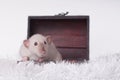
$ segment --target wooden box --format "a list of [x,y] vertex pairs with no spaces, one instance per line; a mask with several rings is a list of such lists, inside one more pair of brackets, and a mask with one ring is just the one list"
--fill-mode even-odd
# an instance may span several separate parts
[[28,38],[32,35],[36,33],[39,33],[45,35],[51,35],[54,43],[55,43],[56,46],[59,51],[62,55],[63,59],[67,59],[70,60],[68,59],[81,60],[88,60],[89,58],[89,16],[29,16],[28,19]]

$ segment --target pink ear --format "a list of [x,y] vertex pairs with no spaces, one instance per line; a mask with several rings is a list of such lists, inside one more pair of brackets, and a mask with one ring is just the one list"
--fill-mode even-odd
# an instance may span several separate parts
[[29,40],[24,40],[23,43],[27,49],[29,46]]
[[52,40],[51,36],[46,36],[46,39],[49,44],[53,41]]

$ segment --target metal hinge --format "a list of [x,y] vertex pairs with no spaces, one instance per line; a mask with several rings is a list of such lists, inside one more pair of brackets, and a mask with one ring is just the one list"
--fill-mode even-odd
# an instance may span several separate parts
[[56,15],[54,16],[65,16],[69,14],[69,12],[62,12],[60,13],[59,13]]

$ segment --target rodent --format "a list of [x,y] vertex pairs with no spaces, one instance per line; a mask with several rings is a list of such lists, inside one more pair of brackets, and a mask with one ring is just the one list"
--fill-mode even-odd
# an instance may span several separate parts
[[22,61],[26,61],[33,60],[38,62],[51,61],[56,61],[54,62],[59,61],[57,62],[62,61],[62,56],[58,50],[57,49],[51,38],[51,36],[44,36],[41,34],[35,34],[33,35],[28,39],[24,40],[22,46],[21,44],[20,50],[19,52],[22,59]]

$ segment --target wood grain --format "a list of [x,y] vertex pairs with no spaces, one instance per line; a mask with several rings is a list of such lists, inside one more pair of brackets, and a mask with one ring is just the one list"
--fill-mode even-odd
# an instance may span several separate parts
[[64,59],[71,58],[72,59],[83,58],[87,58],[86,56],[87,52],[87,49],[76,49],[62,48],[57,48],[60,53],[62,54],[63,58]]
[[52,39],[55,44],[57,48],[60,52],[62,55],[64,59],[83,59],[81,60],[87,59],[88,61],[89,57],[89,20],[88,16],[39,16],[31,17],[31,15],[28,19],[28,38],[34,34],[38,33],[42,34],[46,36],[48,35],[52,36]]
[[51,21],[44,20],[40,21],[42,20],[32,20],[34,21],[30,24],[35,27],[32,27],[31,32],[36,33],[38,33],[46,35],[51,35],[53,39],[54,43],[55,41],[56,46],[61,47],[86,47],[87,45],[87,36],[86,31],[87,33],[86,29],[87,30],[85,26],[86,26],[85,22],[86,23],[83,19],[83,21],[73,20],[60,20],[56,21],[58,20],[54,21],[50,20]]

